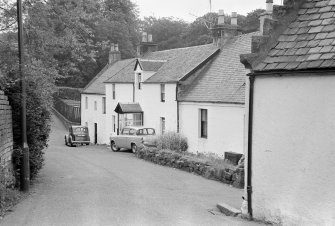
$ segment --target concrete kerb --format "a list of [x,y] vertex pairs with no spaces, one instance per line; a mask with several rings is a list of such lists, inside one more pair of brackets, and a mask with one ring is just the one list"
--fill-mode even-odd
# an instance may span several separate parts
[[217,208],[224,214],[228,216],[232,216],[235,217],[240,215],[241,213],[241,211],[225,203],[219,203],[218,205],[217,203]]

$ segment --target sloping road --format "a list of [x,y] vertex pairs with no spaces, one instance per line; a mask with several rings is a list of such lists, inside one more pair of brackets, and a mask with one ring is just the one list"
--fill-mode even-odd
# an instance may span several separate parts
[[63,139],[65,130],[60,121],[54,116],[49,147],[46,151],[46,160],[45,165],[38,178],[31,189],[31,195],[15,207],[13,212],[7,215],[0,224],[5,226],[38,226],[67,225],[71,226],[100,225],[253,225],[254,223],[243,221],[237,218],[226,217],[218,213],[211,213],[207,210],[213,210],[218,202],[236,203],[236,200],[241,199],[242,191],[214,181],[207,180],[201,177],[170,168],[157,165],[137,159],[133,154],[125,152],[115,153],[103,146],[65,147]]

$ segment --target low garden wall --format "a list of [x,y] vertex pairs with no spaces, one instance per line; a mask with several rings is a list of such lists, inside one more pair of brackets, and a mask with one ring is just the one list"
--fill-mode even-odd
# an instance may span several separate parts
[[229,184],[237,188],[244,188],[244,168],[240,168],[228,164],[224,166],[225,165],[214,165],[207,161],[200,159],[195,156],[185,154],[168,150],[159,150],[156,148],[151,147],[147,147],[142,149],[137,152],[137,157],[154,163],[179,169],[188,172],[192,173],[197,174],[206,178],[216,180],[224,183]]

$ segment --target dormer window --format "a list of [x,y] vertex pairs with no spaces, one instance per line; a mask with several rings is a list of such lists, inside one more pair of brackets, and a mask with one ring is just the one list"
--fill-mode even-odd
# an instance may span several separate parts
[[141,90],[142,86],[142,77],[141,73],[138,73],[137,75],[138,89]]

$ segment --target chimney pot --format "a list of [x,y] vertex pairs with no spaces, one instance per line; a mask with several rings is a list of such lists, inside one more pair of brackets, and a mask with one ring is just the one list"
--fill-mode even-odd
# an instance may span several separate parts
[[153,42],[153,38],[152,34],[148,34],[148,42]]
[[219,10],[218,17],[218,25],[223,25],[224,23],[224,10]]
[[237,25],[237,12],[232,12],[231,19],[231,25]]
[[143,32],[142,35],[142,42],[147,42],[148,40],[147,32]]
[[111,45],[111,49],[109,53],[109,64],[111,64],[121,59],[121,52],[120,54],[118,44],[112,43]]
[[266,0],[266,12],[268,13],[272,13],[273,11],[273,0]]

